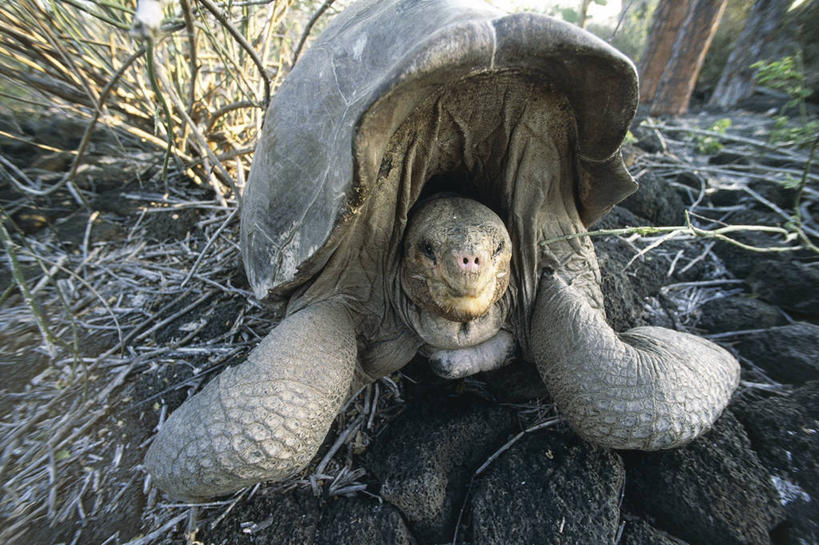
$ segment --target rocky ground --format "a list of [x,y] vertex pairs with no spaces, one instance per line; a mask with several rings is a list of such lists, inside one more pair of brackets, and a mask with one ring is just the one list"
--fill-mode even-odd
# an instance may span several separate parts
[[[38,313],[18,293],[7,261],[0,273],[0,480],[0,541],[7,543],[147,543],[406,544],[461,544],[794,545],[819,543],[819,258],[807,251],[755,253],[718,239],[693,237],[685,232],[595,237],[609,318],[618,330],[647,323],[698,332],[732,350],[743,364],[742,382],[729,407],[711,431],[685,448],[656,453],[618,452],[594,447],[580,440],[560,418],[532,365],[522,361],[497,371],[458,381],[438,380],[420,359],[359,393],[344,410],[311,467],[287,483],[264,483],[219,501],[201,505],[170,503],[153,488],[139,464],[157,424],[224,366],[235,364],[280,318],[281,307],[264,307],[251,299],[238,259],[238,222],[234,204],[216,205],[210,192],[176,176],[167,196],[155,182],[158,157],[101,133],[81,178],[46,195],[33,195],[56,185],[69,163],[76,128],[68,120],[30,119],[5,122],[0,154],[18,169],[3,167],[17,182],[0,186],[5,225],[12,237],[20,272],[38,305]],[[796,196],[785,180],[800,177],[808,161],[806,151],[785,152],[765,145],[766,116],[737,111],[723,148],[702,153],[703,131],[713,125],[714,116],[692,116],[661,125],[649,120],[633,130],[637,141],[627,149],[631,168],[643,187],[591,230],[651,225],[684,225],[686,209],[695,225],[708,230],[727,224],[781,226],[790,221]],[[819,176],[813,173],[798,203],[807,233],[815,237],[819,210]],[[732,234],[739,242],[764,247],[783,246],[782,235],[742,230]],[[38,328],[37,313],[53,337],[51,353]],[[130,159],[110,161],[125,147]]]

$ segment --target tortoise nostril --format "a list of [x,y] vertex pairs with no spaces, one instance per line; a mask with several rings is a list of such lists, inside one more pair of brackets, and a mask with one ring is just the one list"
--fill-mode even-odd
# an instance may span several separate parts
[[455,253],[455,263],[457,263],[460,270],[468,272],[478,272],[481,268],[481,259],[473,253]]

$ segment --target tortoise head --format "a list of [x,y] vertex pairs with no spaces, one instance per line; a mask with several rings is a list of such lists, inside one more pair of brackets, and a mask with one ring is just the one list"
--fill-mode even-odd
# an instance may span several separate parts
[[425,201],[416,207],[411,216],[405,233],[400,276],[403,290],[415,305],[451,321],[466,322],[485,315],[504,294],[509,284],[509,269],[512,252],[510,237],[502,220],[491,209],[472,199],[450,196],[438,196]]

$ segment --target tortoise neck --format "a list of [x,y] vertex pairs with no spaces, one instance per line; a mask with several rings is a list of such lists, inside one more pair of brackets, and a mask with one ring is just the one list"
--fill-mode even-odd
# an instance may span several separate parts
[[455,349],[469,347],[482,343],[498,333],[506,321],[509,306],[507,297],[503,298],[491,306],[488,312],[484,315],[468,321],[460,322],[449,320],[435,313],[414,304],[406,294],[401,291],[400,314],[407,327],[413,331],[427,346],[439,349]]

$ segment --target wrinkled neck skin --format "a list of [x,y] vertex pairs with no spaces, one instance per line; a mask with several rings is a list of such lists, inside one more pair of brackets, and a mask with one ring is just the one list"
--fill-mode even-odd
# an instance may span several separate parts
[[414,332],[425,344],[424,350],[435,349],[451,350],[475,346],[495,336],[505,324],[510,305],[509,291],[491,307],[487,313],[470,321],[460,322],[449,320],[433,312],[419,307],[412,302],[402,289],[397,291],[399,300],[395,302],[407,327]]

